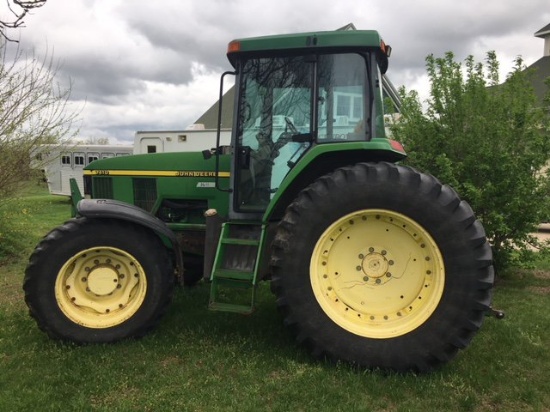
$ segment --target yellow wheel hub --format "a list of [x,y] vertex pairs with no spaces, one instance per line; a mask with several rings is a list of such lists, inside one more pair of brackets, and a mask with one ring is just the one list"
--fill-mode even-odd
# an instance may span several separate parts
[[57,277],[55,287],[55,294],[58,305],[64,314],[74,322],[88,328],[106,328],[119,325],[134,315],[142,305],[146,294],[147,284],[144,270],[135,258],[130,254],[122,250],[111,247],[96,247],[84,250],[73,256],[63,265]]
[[438,247],[427,231],[417,223],[404,215],[392,211],[379,209],[367,209],[344,216],[333,223],[320,237],[314,249],[310,264],[310,279],[315,296],[323,311],[339,326],[359,336],[382,339],[396,337],[411,332],[423,324],[437,308],[444,290],[445,272],[443,259]]

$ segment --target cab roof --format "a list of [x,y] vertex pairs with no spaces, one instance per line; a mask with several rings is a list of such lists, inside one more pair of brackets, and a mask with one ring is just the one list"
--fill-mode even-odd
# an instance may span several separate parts
[[381,37],[377,31],[373,30],[353,30],[349,31],[327,31],[287,34],[236,39],[229,43],[227,55],[233,66],[235,58],[241,53],[264,54],[280,51],[299,51],[316,50],[338,48],[342,49],[351,48],[358,50],[373,48],[381,49],[386,54],[385,45]]

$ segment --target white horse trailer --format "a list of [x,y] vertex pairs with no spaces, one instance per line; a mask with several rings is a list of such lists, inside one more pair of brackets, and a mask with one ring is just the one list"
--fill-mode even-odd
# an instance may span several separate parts
[[[201,151],[216,147],[217,130],[205,130],[202,125],[193,125],[190,129],[179,131],[136,131],[134,145],[43,145],[32,155],[31,166],[36,169],[42,169],[51,194],[71,196],[70,179],[74,177],[82,194],[83,192],[83,168],[95,160],[126,155],[152,153]],[[220,145],[230,145],[231,129],[221,129],[220,134]]]
[[[134,144],[134,154],[156,153],[169,152],[198,152],[211,149],[216,147],[217,130],[200,128],[203,125],[194,125],[187,130],[175,131],[137,131],[135,135]],[[230,145],[231,129],[220,129],[220,145]]]
[[33,154],[31,161],[31,167],[42,169],[48,185],[49,193],[56,195],[71,196],[70,184],[69,180],[74,177],[82,194],[83,192],[83,168],[95,160],[120,156],[124,156],[133,154],[133,145],[74,145],[70,146],[50,145],[41,145],[39,149]]

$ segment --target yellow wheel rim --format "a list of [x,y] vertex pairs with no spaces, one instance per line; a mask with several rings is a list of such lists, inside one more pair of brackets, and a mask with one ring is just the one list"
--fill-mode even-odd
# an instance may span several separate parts
[[387,210],[369,209],[349,214],[335,221],[320,237],[314,249],[310,264],[310,280],[316,299],[325,313],[339,326],[359,336],[380,339],[396,337],[411,332],[426,322],[438,306],[444,289],[445,271],[442,255],[429,233],[419,224],[402,214]]
[[84,250],[73,256],[64,264],[57,276],[55,287],[55,294],[58,305],[64,314],[73,322],[88,328],[106,328],[118,325],[132,317],[142,305],[146,294],[147,284],[144,270],[135,258],[130,254],[122,250],[111,247],[95,247]]

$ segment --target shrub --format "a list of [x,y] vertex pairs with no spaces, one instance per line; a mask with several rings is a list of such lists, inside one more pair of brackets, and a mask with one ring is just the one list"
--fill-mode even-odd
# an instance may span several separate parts
[[536,241],[531,235],[542,221],[547,221],[550,215],[550,180],[547,167],[550,156],[550,134],[548,100],[541,106],[538,102],[529,80],[530,73],[524,66],[520,57],[516,59],[514,68],[504,83],[499,84],[498,61],[494,52],[488,52],[485,64],[476,61],[470,55],[463,64],[455,61],[453,53],[449,52],[443,58],[427,57],[427,72],[431,83],[430,96],[423,107],[416,92],[401,89],[402,105],[402,121],[392,127],[393,136],[404,143],[409,155],[408,164],[431,173],[452,186],[468,201],[482,222],[493,247],[496,269],[504,269],[524,254],[518,253],[531,247]]

